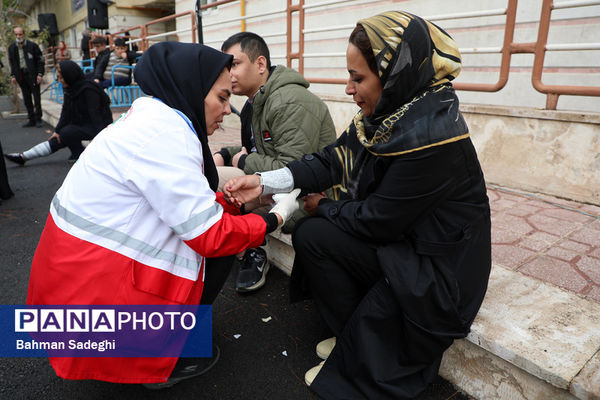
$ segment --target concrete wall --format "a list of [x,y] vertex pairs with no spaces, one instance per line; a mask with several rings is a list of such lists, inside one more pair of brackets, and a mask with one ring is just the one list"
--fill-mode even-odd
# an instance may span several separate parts
[[600,205],[600,114],[536,110],[520,108],[477,105],[466,104],[461,107],[469,126],[488,183],[494,183],[507,187],[542,193],[593,204]]
[[[600,113],[538,110],[532,108],[496,106],[461,103],[461,109],[467,122],[488,183],[495,184],[506,187],[541,193],[592,204],[600,205]],[[322,96],[332,114],[338,135],[345,129],[358,109],[350,99],[331,96]]]

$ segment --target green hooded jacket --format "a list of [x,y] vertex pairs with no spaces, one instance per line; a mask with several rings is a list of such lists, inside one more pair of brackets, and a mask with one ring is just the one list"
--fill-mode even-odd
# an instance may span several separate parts
[[[322,100],[308,90],[309,84],[299,73],[292,69],[281,66],[277,66],[272,70],[266,83],[260,89],[254,98],[252,116],[252,127],[254,136],[256,151],[251,153],[244,159],[242,168],[246,174],[277,169],[284,167],[292,160],[299,160],[302,155],[320,151],[325,146],[335,141],[335,128],[327,107]],[[226,148],[233,155],[241,150],[241,146]]]

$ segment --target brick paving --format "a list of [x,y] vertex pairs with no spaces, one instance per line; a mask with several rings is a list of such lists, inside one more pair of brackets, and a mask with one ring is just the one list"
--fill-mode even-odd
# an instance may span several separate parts
[[[488,192],[492,214],[492,256],[495,264],[527,275],[600,302],[600,206],[585,204],[541,194],[535,194],[489,185]],[[215,132],[208,140],[213,152],[224,146],[240,144],[239,131],[226,127]]]
[[494,263],[587,297],[600,302],[600,207],[575,202],[544,195],[538,195],[524,192],[518,193],[508,189],[492,186],[488,190],[492,215],[492,254]]
[[209,138],[209,145],[212,152],[215,152],[226,146],[232,146],[241,144],[239,128],[238,130],[228,127],[223,127],[215,131]]

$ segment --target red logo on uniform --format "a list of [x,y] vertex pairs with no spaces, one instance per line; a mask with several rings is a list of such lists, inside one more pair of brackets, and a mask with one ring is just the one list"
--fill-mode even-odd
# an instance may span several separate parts
[[270,134],[270,132],[266,131],[264,131],[263,134],[263,138],[265,142],[268,141],[272,140],[272,138]]

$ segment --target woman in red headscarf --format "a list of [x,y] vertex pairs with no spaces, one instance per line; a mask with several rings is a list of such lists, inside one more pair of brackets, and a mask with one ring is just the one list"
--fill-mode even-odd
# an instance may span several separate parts
[[67,47],[65,42],[64,41],[60,41],[59,45],[55,53],[55,62],[58,63],[62,61],[69,60],[71,60],[71,53],[69,49]]

